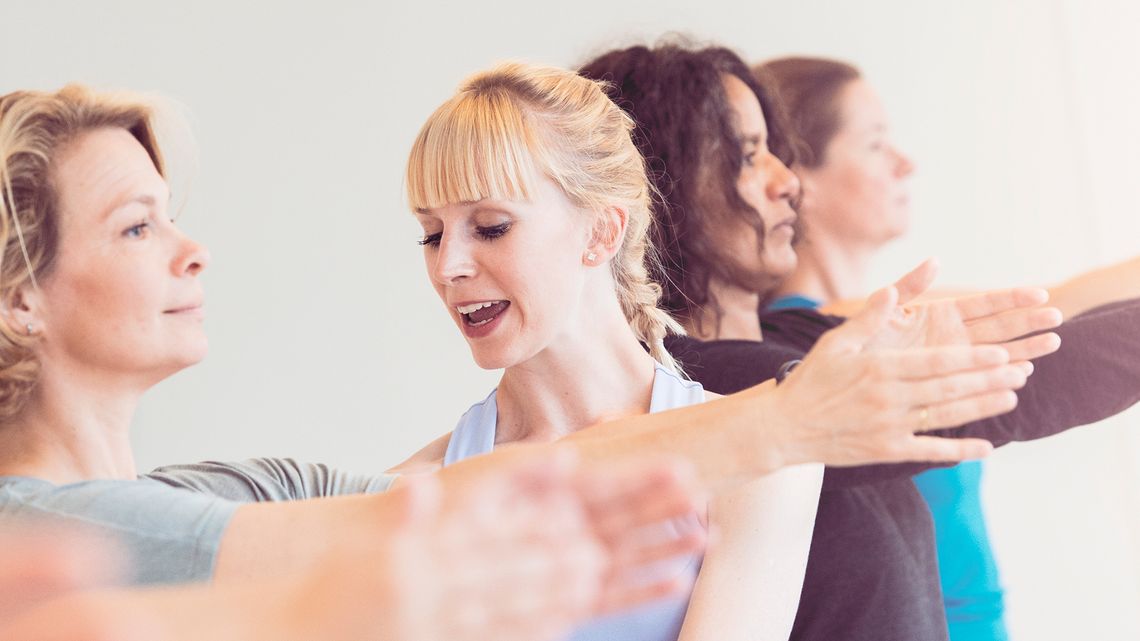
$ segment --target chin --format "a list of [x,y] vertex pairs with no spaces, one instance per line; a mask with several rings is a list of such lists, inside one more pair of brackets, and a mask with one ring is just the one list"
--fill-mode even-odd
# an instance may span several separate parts
[[798,264],[798,257],[794,250],[790,244],[782,244],[781,246],[772,249],[765,255],[765,269],[771,277],[782,280],[790,276],[795,270]]
[[505,369],[516,363],[515,360],[500,350],[478,349],[472,347],[471,352],[472,357],[476,365],[482,369],[489,370]]

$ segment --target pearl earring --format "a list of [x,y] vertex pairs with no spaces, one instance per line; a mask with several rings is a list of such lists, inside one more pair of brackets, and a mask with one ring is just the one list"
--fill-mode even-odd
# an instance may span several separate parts
[[34,327],[35,326],[31,323],[27,323],[26,326],[26,332],[29,336],[33,335]]

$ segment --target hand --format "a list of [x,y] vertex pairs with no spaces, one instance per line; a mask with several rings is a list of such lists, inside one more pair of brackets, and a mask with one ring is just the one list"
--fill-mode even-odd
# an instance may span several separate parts
[[[1026,338],[1021,337],[1057,327],[1063,320],[1059,309],[1043,306],[1048,299],[1048,291],[1038,288],[1017,288],[922,302],[911,302],[929,288],[937,272],[936,261],[927,260],[894,284],[899,293],[899,305],[892,311],[886,324],[866,345],[870,348],[903,348],[995,344],[1005,348],[1013,362],[1024,362],[1056,351],[1060,343],[1056,333],[1046,333]],[[1029,373],[1033,369],[1026,363]]]
[[[669,462],[636,462],[613,469],[579,469],[572,457],[561,451],[555,455],[514,465],[510,470],[497,472],[443,503],[432,479],[405,480],[407,521],[399,524],[387,557],[399,582],[394,594],[401,617],[402,638],[434,640],[480,638],[532,640],[557,638],[589,616],[625,607],[690,587],[685,581],[668,577],[650,584],[630,582],[629,575],[646,565],[698,550],[703,544],[703,530],[670,540],[646,536],[646,528],[667,520],[693,514],[700,502],[692,473]],[[386,621],[389,632],[397,627]]]
[[[817,461],[832,465],[848,465],[915,460],[948,462],[985,456],[992,448],[988,442],[978,439],[947,439],[915,435],[926,430],[955,426],[1006,412],[1016,407],[1017,398],[1013,391],[1026,383],[1027,372],[1021,366],[1009,363],[1009,354],[1005,347],[994,345],[957,344],[934,347],[907,345],[890,348],[873,342],[891,334],[888,325],[897,313],[897,291],[892,286],[873,294],[862,312],[822,337],[797,369],[775,390],[777,415],[792,425],[788,433],[791,462]],[[901,332],[897,335],[914,338],[921,345],[922,332]]]

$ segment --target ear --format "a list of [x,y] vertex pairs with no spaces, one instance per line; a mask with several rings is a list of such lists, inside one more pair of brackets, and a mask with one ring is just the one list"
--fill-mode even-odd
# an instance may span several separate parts
[[610,206],[595,213],[594,223],[583,260],[584,264],[591,266],[603,264],[608,261],[620,250],[628,222],[628,213],[624,207],[616,206]]
[[40,311],[40,292],[29,283],[25,283],[10,292],[0,300],[0,316],[11,332],[21,335],[32,335],[42,333],[43,329]]

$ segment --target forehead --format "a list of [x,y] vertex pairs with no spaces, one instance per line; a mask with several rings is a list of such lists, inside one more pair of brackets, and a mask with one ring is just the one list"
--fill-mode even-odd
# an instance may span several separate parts
[[69,216],[81,214],[102,216],[127,200],[140,196],[148,196],[159,202],[165,202],[169,197],[166,184],[144,147],[126,130],[119,128],[101,128],[82,133],[62,150],[55,164],[54,176],[61,212]]
[[485,198],[475,201],[462,201],[429,208],[420,208],[413,211],[418,218],[442,218],[459,215],[470,215],[482,213],[504,213],[517,216],[526,216],[539,215],[547,219],[552,211],[569,216],[578,213],[579,209],[553,180],[543,175],[535,181],[532,196],[528,198],[512,199]]
[[750,87],[734,75],[724,73],[722,81],[728,101],[733,111],[739,133],[742,137],[764,136],[768,133],[766,123],[759,100]]
[[879,96],[867,82],[862,79],[857,79],[848,83],[843,89],[840,96],[840,109],[844,123],[848,124],[854,127],[886,127],[887,121],[885,109]]

